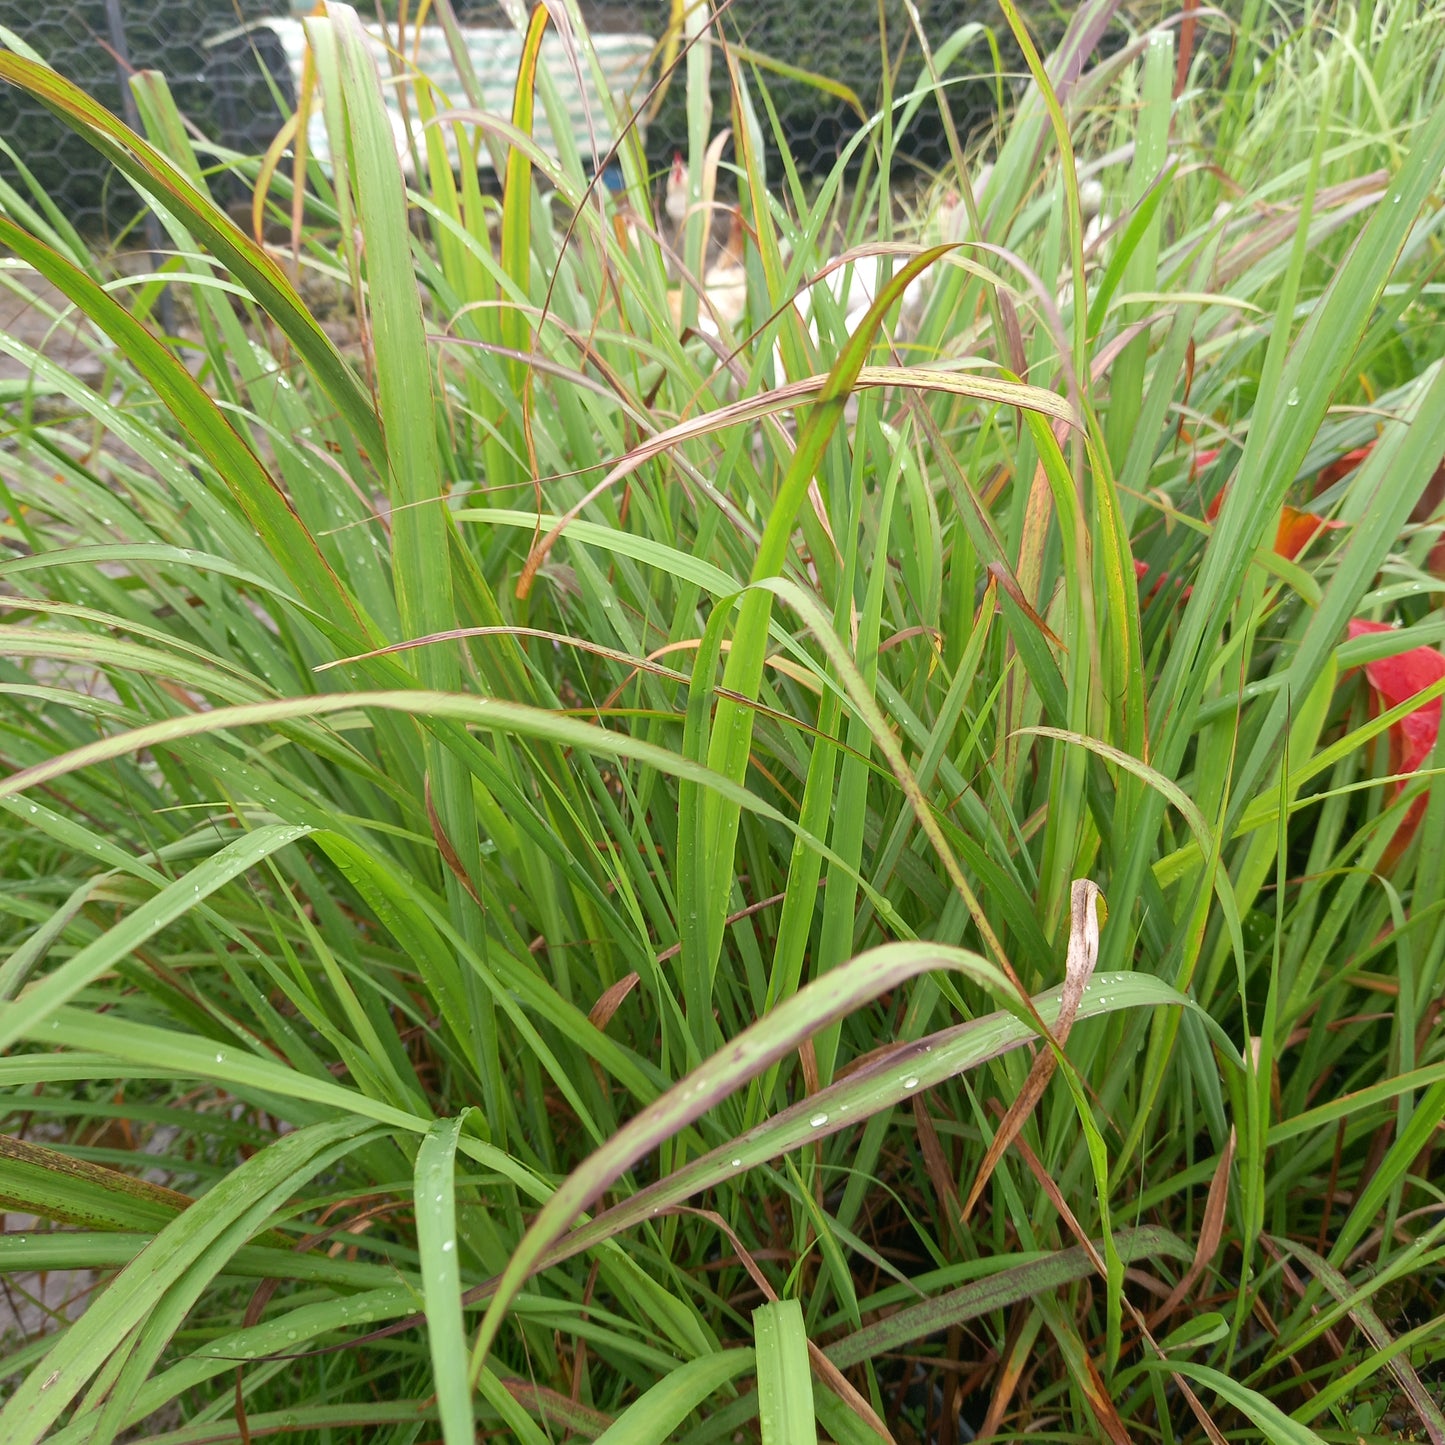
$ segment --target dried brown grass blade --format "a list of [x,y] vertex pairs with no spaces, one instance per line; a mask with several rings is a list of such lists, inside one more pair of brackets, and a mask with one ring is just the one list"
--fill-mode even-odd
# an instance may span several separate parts
[[1025,616],[1050,643],[1061,650],[1067,650],[1062,642],[1030,603],[1019,582],[1007,569],[997,562],[989,562],[986,568],[992,578],[1019,608]]
[[635,972],[631,972],[605,990],[595,1003],[589,1013],[589,1021],[600,1030],[604,1030],[622,1003],[639,982],[639,975]]
[[1022,1378],[1033,1357],[1033,1347],[1043,1323],[1041,1316],[1030,1302],[1016,1306],[1016,1317],[1006,1345],[1004,1357],[978,1438],[986,1439],[1000,1432],[1004,1417]]
[[959,1217],[959,1205],[957,1189],[936,1129],[926,1107],[924,1095],[914,1095],[912,1103],[918,1141],[930,1181],[952,1231],[957,1232],[956,1222]]
[[466,870],[459,855],[444,829],[433,803],[429,773],[424,779],[424,804],[430,828],[441,857],[449,870],[476,904],[485,911],[485,903],[475,884]]
[[1108,1389],[1091,1356],[1086,1351],[1083,1355],[1083,1364],[1087,1374],[1085,1396],[1098,1422],[1114,1445],[1133,1445],[1133,1439],[1124,1424],[1109,1394]]
[[[1098,886],[1088,879],[1074,880],[1071,891],[1071,918],[1064,987],[1054,1035],[1060,1047],[1066,1042],[1088,981],[1096,965],[1099,946],[1099,924],[1098,905],[1102,896]],[[1017,1135],[1042,1096],[1056,1065],[1056,1057],[1051,1048],[1040,1049],[1019,1096],[1014,1100],[991,1143],[960,1215],[965,1223],[1004,1152]]]
[[1226,1145],[1216,1166],[1207,1197],[1194,1259],[1189,1268],[1165,1301],[1152,1314],[1149,1321],[1151,1329],[1169,1316],[1189,1294],[1217,1253],[1223,1230],[1227,1204],[1229,1175],[1236,1149],[1236,1133],[1231,1127]]

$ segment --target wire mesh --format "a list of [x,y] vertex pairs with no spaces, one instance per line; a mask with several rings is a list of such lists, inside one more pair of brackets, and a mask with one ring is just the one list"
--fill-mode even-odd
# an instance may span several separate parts
[[[243,154],[261,154],[295,104],[295,46],[285,43],[285,30],[300,31],[290,0],[59,0],[26,6],[15,0],[0,0],[0,22],[108,107],[124,114],[123,76],[136,69],[153,68],[166,75],[182,111],[200,135]],[[908,12],[915,8],[927,38],[937,47],[962,26],[988,19],[998,31],[996,10],[972,0],[752,0],[735,0],[724,8],[718,28],[749,57],[767,57],[760,68],[749,70],[749,83],[765,85],[790,152],[802,172],[830,169],[861,123],[850,102],[798,73],[809,72],[842,82],[869,112],[878,105],[886,63],[896,67],[895,85],[911,86],[920,76],[921,54]],[[134,222],[138,209],[133,192],[85,142],[12,87],[0,85],[0,172],[28,168],[70,219],[85,230],[114,238]],[[647,84],[658,75],[662,40],[674,10],[671,0],[583,0],[582,14],[596,36],[645,38]],[[987,44],[976,43],[977,74],[950,86],[952,117],[963,135],[993,113],[992,59]],[[688,138],[684,86],[679,77],[646,128],[646,145],[653,167],[660,170]],[[499,0],[453,1],[459,19],[484,47],[516,34]],[[940,164],[947,153],[937,106],[928,105],[912,128],[904,149],[924,167]],[[714,116],[728,116],[728,68],[713,65]],[[632,101],[638,103],[645,88],[639,71]],[[388,14],[395,17],[395,0],[385,0]]]

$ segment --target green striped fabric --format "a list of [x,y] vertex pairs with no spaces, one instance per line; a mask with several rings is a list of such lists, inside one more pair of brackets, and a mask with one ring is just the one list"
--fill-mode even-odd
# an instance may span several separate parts
[[[444,31],[439,25],[408,28],[403,55],[397,53],[394,30],[389,36],[377,25],[367,25],[366,30],[383,82],[387,107],[400,153],[408,167],[411,159],[396,87],[418,73],[431,81],[458,110],[468,105]],[[584,58],[571,58],[561,38],[550,33],[543,42],[542,62],[565,106],[575,142],[584,157],[605,152],[617,140]],[[501,28],[461,27],[469,59],[481,89],[484,112],[509,118],[521,50],[521,35]],[[607,90],[624,118],[636,108],[645,90],[656,44],[639,34],[599,34],[590,38]],[[263,21],[281,40],[295,82],[299,87],[306,42],[300,19],[278,18]],[[330,160],[328,139],[319,111],[311,119],[308,135],[309,152],[324,164]],[[555,151],[553,134],[543,108],[539,105],[534,134],[541,148]],[[450,127],[446,127],[453,161],[457,154]],[[491,166],[485,148],[479,149],[480,165]],[[417,125],[414,105],[407,106],[413,126]]]

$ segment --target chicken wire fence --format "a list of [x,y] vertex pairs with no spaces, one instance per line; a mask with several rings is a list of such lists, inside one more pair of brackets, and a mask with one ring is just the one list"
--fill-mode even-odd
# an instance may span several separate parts
[[[294,104],[305,0],[0,0],[0,24],[111,109],[125,115],[130,97],[122,79],[133,70],[156,69],[166,76],[182,111],[203,136],[244,155],[263,153]],[[972,0],[732,0],[720,23],[727,38],[776,63],[761,72],[793,158],[803,171],[829,169],[860,123],[848,101],[797,74],[802,70],[843,82],[869,110],[877,103],[886,58],[911,85],[921,65],[910,9],[935,47],[979,19],[998,27],[994,7]],[[136,198],[94,150],[19,91],[0,82],[0,173],[13,180],[26,167],[73,222],[91,234],[116,237],[137,215]],[[659,72],[674,0],[584,0],[582,11],[597,42],[616,62],[608,77],[620,99],[637,104]],[[499,0],[453,1],[475,69],[492,73],[492,87],[482,76],[488,109],[497,83],[508,88],[515,69],[516,34]],[[675,148],[687,144],[684,88],[680,75],[650,118],[645,137],[650,163],[660,172]],[[954,118],[964,132],[991,113],[993,61],[986,40],[970,45],[978,60],[973,84],[964,79],[948,89]],[[938,163],[947,152],[937,107],[923,107],[909,135],[909,150],[922,167]],[[455,71],[440,27],[420,37],[438,56],[438,84],[458,101]],[[727,115],[727,67],[714,66],[714,114]],[[380,27],[395,10],[395,0],[376,12],[378,48],[385,47]]]

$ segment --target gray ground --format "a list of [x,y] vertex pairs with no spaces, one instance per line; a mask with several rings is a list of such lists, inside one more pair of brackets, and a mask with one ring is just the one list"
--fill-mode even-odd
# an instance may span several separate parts
[[[102,367],[73,320],[74,314],[67,299],[57,290],[15,261],[0,258],[0,330],[39,350],[74,374],[89,382],[98,380]],[[0,348],[0,383],[24,381],[28,368],[23,361]],[[35,294],[40,304],[33,304],[5,283],[8,271],[24,289]],[[54,314],[48,314],[47,307],[63,317],[58,323]]]

